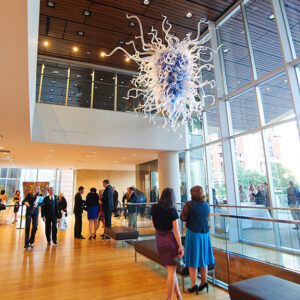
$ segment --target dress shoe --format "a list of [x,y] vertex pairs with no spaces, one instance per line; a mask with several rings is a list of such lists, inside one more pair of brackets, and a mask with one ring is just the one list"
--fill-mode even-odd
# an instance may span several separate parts
[[204,284],[199,286],[199,291],[201,291],[206,288],[208,294],[208,283],[207,282],[205,283]]
[[85,239],[85,237],[81,236],[79,237],[77,238],[79,239]]

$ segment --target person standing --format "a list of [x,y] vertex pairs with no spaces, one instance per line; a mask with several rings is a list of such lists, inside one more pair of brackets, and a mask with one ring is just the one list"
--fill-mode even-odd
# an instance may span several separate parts
[[[133,187],[129,187],[128,190],[128,195],[129,199],[127,203],[128,210],[129,216],[128,222],[128,226],[134,229],[138,228],[137,227],[137,210],[138,212],[137,205],[134,204],[139,202],[137,197],[134,191],[135,191],[135,188]],[[132,204],[134,205],[131,205]]]
[[49,186],[48,191],[48,196],[45,197],[43,203],[41,210],[42,217],[44,222],[45,222],[45,233],[47,240],[48,245],[52,244],[51,243],[51,235],[52,235],[53,246],[57,246],[57,219],[60,219],[61,215],[59,208],[58,198],[55,194],[54,196],[53,188]]
[[[39,185],[35,184],[34,183],[30,191],[26,196],[22,202],[23,203],[21,204],[26,206],[26,214],[25,219],[26,217],[25,230],[25,243],[24,247],[26,251],[27,251],[31,250],[34,246],[35,239],[35,235],[37,230],[38,222],[39,209],[38,196],[40,196],[40,189]],[[32,221],[31,235],[30,232],[30,227]],[[30,238],[29,236],[30,233]]]
[[152,190],[150,192],[150,202],[158,202],[158,197],[159,199],[158,195],[157,186],[153,186]]
[[[299,208],[299,189],[296,187],[295,186],[293,181],[289,181],[289,186],[287,189],[287,194],[288,204],[291,209],[298,208]],[[291,210],[291,212],[293,220],[298,221],[300,220],[300,212],[296,210]],[[297,229],[299,228],[297,224],[296,225],[293,229]]]
[[[96,232],[98,228],[97,223],[99,212],[100,211],[99,204],[99,196],[97,193],[97,192],[96,188],[91,188],[89,193],[87,195],[85,204],[87,208],[88,217],[89,223],[89,227],[90,235],[89,240],[94,239],[96,239]],[[94,225],[94,233],[93,230],[93,223]]]
[[[187,268],[188,266],[191,280],[191,288],[188,289],[190,293],[201,291],[206,288],[208,293],[207,272],[207,266],[215,264],[209,231],[208,220],[210,211],[202,186],[195,186],[191,188],[191,193],[192,201],[187,202],[184,207],[181,216],[181,221],[186,222],[186,226],[185,257],[185,261]],[[198,287],[196,283],[198,268],[200,268],[201,276],[201,285]]]
[[20,191],[21,190],[16,190],[13,200],[15,204],[14,207],[14,213],[15,217],[13,223],[16,223],[17,221],[17,216],[19,209],[21,200]]
[[154,204],[151,209],[151,218],[156,231],[156,244],[160,261],[164,265],[166,266],[168,272],[167,283],[167,299],[172,299],[173,290],[176,293],[177,299],[182,299],[178,284],[176,273],[176,264],[174,260],[176,256],[183,257],[183,250],[177,218],[179,218],[175,207],[175,196],[173,188],[167,188],[163,190],[158,204]]
[[78,239],[85,239],[82,235],[82,216],[84,204],[84,202],[82,198],[82,194],[84,193],[84,187],[82,186],[81,185],[78,189],[78,191],[75,196],[74,203],[75,201],[74,208],[75,221],[74,230],[74,237]]
[[249,189],[249,202],[255,202],[254,193],[255,195],[255,189],[253,184],[250,184]]
[[0,195],[0,202],[5,205],[7,203],[8,199],[7,195],[5,194],[5,190],[1,190]]
[[255,200],[255,202],[257,205],[261,205],[263,204],[263,200],[262,195],[261,187],[259,184],[256,188],[257,192],[255,193],[254,191],[253,196]]
[[114,205],[113,200],[113,191],[112,187],[109,182],[107,179],[103,181],[103,186],[105,189],[103,193],[101,201],[102,201],[102,207],[105,217],[105,227],[110,228],[111,228],[111,223],[112,213]]
[[242,185],[239,185],[239,192],[240,202],[248,202],[248,199],[246,191],[244,190]]
[[[267,182],[264,182],[262,185],[263,188],[262,193],[263,205],[264,203],[265,207],[269,207],[271,206],[270,199],[270,195],[269,186]],[[270,209],[268,209],[270,215],[272,218],[272,210]]]
[[58,199],[59,209],[60,213],[65,215],[66,218],[67,216],[67,202],[65,198],[63,193],[60,193],[58,197]]
[[118,193],[114,185],[113,187],[113,196],[114,208],[113,213],[114,211],[114,217],[118,217],[119,216],[118,213]]

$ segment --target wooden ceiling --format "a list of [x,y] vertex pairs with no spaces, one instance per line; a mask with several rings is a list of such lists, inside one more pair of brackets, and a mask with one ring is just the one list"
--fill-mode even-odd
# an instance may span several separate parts
[[[147,39],[147,34],[153,25],[158,31],[161,27],[162,15],[166,15],[173,25],[172,32],[177,36],[181,38],[189,32],[195,32],[197,28],[197,24],[200,18],[206,18],[209,20],[215,20],[231,6],[237,0],[152,0],[148,6],[142,4],[142,0],[100,0],[96,1],[84,0],[55,0],[55,8],[47,7],[47,0],[41,0],[40,9],[39,48],[38,50],[39,54],[114,67],[118,68],[135,69],[136,65],[132,62],[126,63],[124,60],[124,56],[120,51],[108,58],[100,58],[100,51],[109,52],[117,46],[119,41],[125,41],[135,40],[134,36],[139,34],[139,29],[137,25],[133,28],[128,25],[130,21],[126,17],[126,13],[140,17],[143,25],[145,38]],[[192,12],[194,16],[188,20],[185,16],[187,12]],[[83,10],[90,10],[91,16],[83,16]],[[74,46],[78,47],[78,52],[74,53],[72,49]],[[43,45],[44,41],[48,41],[49,45],[47,47]],[[78,31],[84,32],[83,36],[77,35]],[[124,47],[132,51],[129,45]]]

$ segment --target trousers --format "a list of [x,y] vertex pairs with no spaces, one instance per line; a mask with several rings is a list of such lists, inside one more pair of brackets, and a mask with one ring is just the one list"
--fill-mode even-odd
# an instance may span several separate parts
[[81,237],[82,233],[82,214],[75,214],[75,218],[74,233],[74,237],[77,238]]
[[104,212],[105,220],[105,227],[111,228],[111,222],[112,214],[112,210],[106,210],[105,208]]
[[53,217],[54,218],[46,218],[45,225],[45,232],[48,244],[50,241],[51,243],[51,232],[52,234],[52,240],[55,244],[57,241],[57,218]]
[[137,228],[137,212],[133,212],[135,213],[129,213],[129,217],[128,222],[129,227],[135,229]]
[[[38,220],[39,212],[38,208],[32,209],[34,208],[27,208],[26,214],[25,233],[25,247],[29,247],[29,244],[33,244],[35,240],[36,230],[37,232]],[[30,226],[32,222],[31,233],[30,235]]]

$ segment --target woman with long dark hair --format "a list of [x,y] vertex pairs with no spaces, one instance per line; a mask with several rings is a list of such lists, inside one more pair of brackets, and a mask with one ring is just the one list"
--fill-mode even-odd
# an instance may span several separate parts
[[[195,186],[191,188],[191,195],[192,201],[187,202],[184,207],[181,216],[182,221],[186,222],[185,258],[186,267],[188,267],[191,280],[191,288],[188,289],[190,293],[202,291],[205,287],[208,293],[207,272],[207,265],[213,265],[215,261],[214,259],[210,236],[208,223],[208,219],[210,211],[202,186]],[[200,268],[201,276],[201,285],[198,287],[196,283],[198,268]]]
[[172,298],[173,290],[176,293],[177,299],[182,299],[176,275],[176,265],[174,260],[176,256],[183,257],[183,249],[177,219],[179,218],[175,207],[175,196],[173,188],[167,188],[162,191],[161,197],[158,204],[153,205],[151,209],[151,218],[156,231],[156,245],[161,263],[166,266],[168,272],[167,285],[167,295],[168,299]]
[[[100,208],[99,207],[99,196],[97,193],[97,192],[96,188],[91,188],[89,193],[87,195],[85,204],[87,208],[89,224],[90,235],[89,240],[94,239],[96,239],[96,232],[98,228],[97,223]],[[93,230],[93,223],[94,225],[94,233]]]

